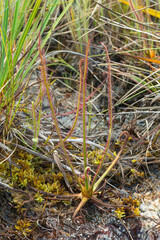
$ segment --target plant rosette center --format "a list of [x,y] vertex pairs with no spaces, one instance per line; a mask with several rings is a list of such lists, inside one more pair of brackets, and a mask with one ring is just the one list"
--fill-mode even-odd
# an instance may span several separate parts
[[89,187],[88,191],[85,186],[83,186],[81,194],[81,199],[85,197],[86,198],[90,199],[93,195],[94,192],[92,191],[94,190]]

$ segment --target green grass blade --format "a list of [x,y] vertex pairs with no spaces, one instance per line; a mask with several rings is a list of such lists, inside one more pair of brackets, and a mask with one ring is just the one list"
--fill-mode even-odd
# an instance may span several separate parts
[[37,0],[34,7],[32,12],[28,20],[27,25],[26,25],[22,35],[19,40],[17,44],[18,46],[18,47],[15,53],[14,58],[14,62],[13,60],[14,65],[14,67],[16,63],[20,54],[25,40],[32,24],[33,24],[33,21],[40,5],[41,1],[42,0]]
[[[75,0],[71,0],[68,4],[64,9],[57,19],[53,24],[51,29],[48,33],[44,40],[42,42],[41,47],[43,48],[46,43],[50,37],[53,31],[60,21],[67,11],[70,6],[71,6],[74,1]],[[22,81],[23,80],[32,67],[39,55],[39,52],[37,52],[30,63],[26,69],[24,73],[21,77]],[[30,51],[30,56],[34,50],[34,46]],[[18,73],[21,74],[23,70],[21,69],[22,70]],[[26,61],[27,59],[25,59],[25,63]],[[56,7],[54,6],[53,6],[54,8]],[[28,58],[28,56],[26,57]]]
[[18,23],[19,20],[18,17],[20,9],[20,1],[17,1],[16,4],[14,14],[12,27],[11,32],[11,39],[15,39],[16,34],[16,30]]
[[[0,79],[3,79],[2,78],[3,72],[4,72],[3,68],[5,56],[6,41],[7,35],[8,22],[9,8],[9,0],[5,0],[5,8],[6,10],[4,12],[4,17],[2,25],[2,30],[1,35],[4,35],[2,36],[3,40],[2,42],[1,40],[1,68]],[[1,82],[2,80],[0,80]]]

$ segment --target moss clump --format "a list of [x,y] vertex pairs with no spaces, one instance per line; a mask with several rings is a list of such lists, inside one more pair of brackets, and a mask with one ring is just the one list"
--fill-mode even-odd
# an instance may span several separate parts
[[[32,155],[21,151],[17,151],[14,155],[12,160],[15,164],[11,165],[11,170],[8,161],[0,165],[0,172],[3,176],[9,185],[16,189],[21,189],[29,195],[31,199],[27,199],[27,201],[33,201],[38,203],[42,203],[45,199],[44,195],[48,193],[59,195],[67,195],[68,193],[65,187],[62,173],[52,169],[52,166],[50,162],[44,163],[39,159],[36,158]],[[23,212],[22,206],[26,203],[26,196],[21,192],[15,192],[11,194],[13,195],[13,200],[17,207],[16,208]],[[35,191],[30,190],[34,189]]]
[[9,166],[6,165],[5,174],[6,177],[10,178],[11,184],[13,187],[17,188],[19,187],[23,189],[28,188],[26,187],[31,186],[39,190],[43,190],[41,191],[57,194],[62,194],[65,190],[64,186],[63,185],[63,176],[61,172],[57,173],[53,172],[52,168],[51,163],[44,164],[38,159],[34,159],[34,157],[30,154],[22,152],[18,152],[14,158],[14,162],[16,163],[16,166],[13,166],[11,169],[12,176],[10,176]]
[[117,217],[121,219],[122,218],[126,216],[139,216],[140,212],[139,208],[140,204],[139,200],[137,199],[133,199],[130,195],[128,198],[118,199],[118,204],[121,205],[122,205],[122,207],[118,207],[115,211]]
[[18,219],[17,222],[16,226],[15,224],[15,228],[18,232],[22,233],[22,235],[26,237],[28,233],[32,231],[31,227],[30,229],[31,223],[31,222],[26,219],[22,220],[23,219]]

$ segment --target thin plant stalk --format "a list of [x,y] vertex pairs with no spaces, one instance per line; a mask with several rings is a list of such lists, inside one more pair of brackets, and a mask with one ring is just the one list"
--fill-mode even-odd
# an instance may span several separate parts
[[84,69],[83,82],[83,89],[82,87],[83,95],[83,109],[82,113],[83,129],[83,151],[84,163],[84,167],[85,183],[86,189],[88,192],[89,188],[88,175],[86,170],[87,168],[87,155],[86,138],[86,83],[88,68],[88,59],[89,49],[90,41],[89,41],[87,46],[86,53]]
[[97,181],[94,185],[93,188],[93,192],[97,191],[96,190],[104,179],[108,174],[117,162],[119,159],[124,149],[125,144],[126,146],[126,141],[124,144],[123,142],[123,145],[121,149],[115,158],[107,169],[103,174]]
[[[71,129],[67,135],[63,140],[63,143],[70,137],[74,130],[78,119],[79,113],[81,106],[80,107],[80,102],[81,94],[83,93],[81,93],[83,81],[83,76],[82,65],[83,59],[81,59],[79,64],[80,76],[79,92],[77,104],[77,108],[75,118],[72,126]],[[51,151],[53,151],[58,148],[61,144],[62,143],[58,144],[57,144],[53,150]]]
[[104,46],[106,53],[106,55],[108,63],[108,103],[109,119],[109,126],[108,137],[104,153],[103,157],[99,165],[95,175],[92,182],[91,188],[93,189],[94,187],[95,182],[101,169],[105,159],[108,151],[109,149],[111,139],[112,129],[112,120],[113,116],[112,111],[112,91],[111,74],[111,69],[109,56],[108,51],[106,46],[102,43],[103,47]]
[[52,115],[54,122],[57,133],[58,134],[61,145],[62,148],[66,158],[66,160],[72,171],[72,172],[74,175],[81,190],[82,188],[82,186],[80,181],[74,170],[74,168],[67,153],[66,148],[65,148],[61,134],[58,123],[56,116],[56,113],[53,104],[53,99],[52,99],[49,87],[49,83],[47,77],[46,71],[46,67],[45,58],[43,53],[41,49],[41,39],[39,35],[39,53],[42,66],[41,67],[41,72],[42,80],[46,89],[47,96],[49,104],[52,114]]
[[[107,175],[116,163],[118,160],[121,154],[122,153],[127,140],[127,138],[120,151],[117,155],[116,157],[111,164],[104,173],[98,180],[99,181],[95,182],[98,175],[102,167],[104,161],[108,152],[111,138],[112,128],[112,96],[111,81],[111,77],[110,62],[108,53],[107,48],[104,44],[102,44],[104,47],[106,52],[108,64],[108,102],[109,108],[109,130],[108,137],[103,157],[95,175],[94,176],[91,186],[89,185],[88,172],[89,170],[90,172],[89,166],[88,168],[86,159],[84,159],[84,169],[85,181],[85,185],[82,190],[83,191],[79,194],[79,198],[81,198],[81,201],[75,211],[73,215],[74,218],[80,210],[86,203],[90,198],[91,200],[94,195],[96,190]],[[87,73],[88,63],[89,62],[85,61],[84,75],[83,82],[83,105],[86,105],[85,104],[85,91],[84,84],[86,84],[86,79]],[[86,137],[84,129],[86,129],[85,112],[85,107],[83,106],[83,144],[85,143],[86,145]],[[86,54],[86,58],[88,58],[88,56],[89,42],[87,47]],[[85,157],[86,155],[86,151],[84,155]],[[86,150],[86,148],[83,149]]]

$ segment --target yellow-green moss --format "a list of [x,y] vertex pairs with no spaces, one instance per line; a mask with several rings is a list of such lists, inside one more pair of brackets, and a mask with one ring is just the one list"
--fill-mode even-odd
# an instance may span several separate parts
[[[32,200],[38,203],[42,203],[45,199],[42,193],[45,192],[60,195],[67,195],[68,193],[65,186],[62,173],[52,169],[52,164],[49,162],[42,163],[41,159],[34,158],[34,156],[25,152],[21,151],[17,151],[14,155],[12,161],[17,165],[11,165],[11,175],[10,172],[10,168],[8,162],[0,165],[0,172],[7,181],[8,184],[16,189],[23,189],[27,194],[29,189],[32,187],[37,190],[37,192],[30,190],[29,191],[29,195],[31,196]],[[25,208],[22,209],[23,204],[24,206],[26,196],[21,193],[17,193],[13,192],[13,198],[14,202],[18,210],[22,212],[26,210]],[[71,181],[71,176],[67,178]]]
[[118,203],[120,205],[122,205],[122,207],[118,207],[115,211],[115,213],[118,218],[122,218],[126,216],[139,216],[140,212],[139,208],[140,204],[139,200],[138,199],[134,199],[130,196],[127,198],[119,199],[115,202]]

